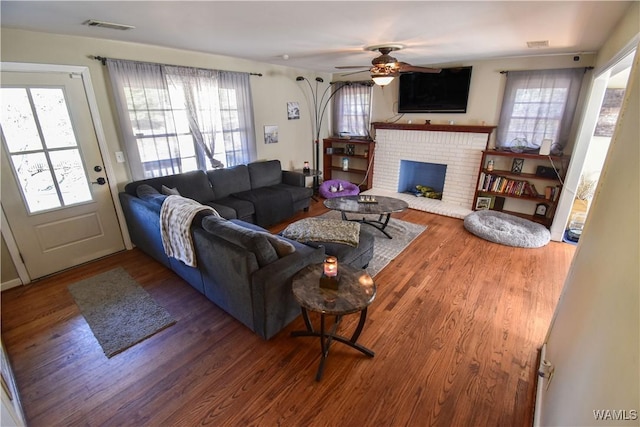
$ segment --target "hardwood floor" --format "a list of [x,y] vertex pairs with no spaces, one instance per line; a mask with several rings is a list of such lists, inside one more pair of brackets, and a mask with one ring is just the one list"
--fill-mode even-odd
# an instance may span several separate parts
[[[393,216],[429,227],[375,278],[378,291],[359,342],[377,352],[373,360],[336,342],[332,347],[321,383],[314,382],[319,356],[319,343],[313,338],[290,338],[290,332],[304,327],[301,317],[270,341],[264,341],[206,299],[177,276],[138,250],[124,252],[59,274],[28,286],[2,292],[2,339],[11,359],[29,426],[112,425],[321,426],[361,425],[366,426],[531,426],[533,411],[537,352],[547,330],[575,249],[572,245],[552,242],[542,249],[511,248],[482,240],[464,231],[461,220],[410,210]],[[66,288],[70,283],[121,265],[163,306],[178,320],[176,324],[111,359],[106,358]],[[318,201],[307,214],[299,214],[296,218],[318,215],[326,210]],[[346,316],[341,328],[352,332],[358,316]],[[271,230],[280,231],[287,224],[280,224]]]

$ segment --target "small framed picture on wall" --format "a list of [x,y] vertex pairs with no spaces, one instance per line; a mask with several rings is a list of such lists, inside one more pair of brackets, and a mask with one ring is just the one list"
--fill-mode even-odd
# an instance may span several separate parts
[[264,136],[265,144],[270,144],[279,142],[278,141],[278,126],[276,125],[265,125],[264,128]]
[[297,102],[287,102],[287,112],[288,120],[293,120],[300,119],[300,112],[299,103]]

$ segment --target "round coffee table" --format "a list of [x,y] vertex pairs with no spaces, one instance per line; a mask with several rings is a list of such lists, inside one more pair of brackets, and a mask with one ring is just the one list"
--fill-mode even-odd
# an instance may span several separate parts
[[[292,337],[306,336],[319,337],[321,346],[321,358],[315,381],[320,381],[323,374],[325,361],[328,355],[329,349],[333,341],[338,341],[351,347],[370,357],[374,357],[375,353],[371,350],[357,343],[366,321],[367,308],[376,297],[376,286],[372,279],[364,270],[355,268],[345,264],[339,266],[339,285],[337,290],[321,288],[319,283],[323,268],[322,263],[308,266],[300,271],[294,276],[292,285],[294,297],[300,303],[306,330],[291,332]],[[351,338],[344,337],[335,333],[344,315],[360,312],[360,318],[357,326]],[[309,318],[308,310],[320,313],[320,331],[315,330]],[[331,315],[335,317],[334,323],[328,332],[325,326],[325,315]]]
[[[341,211],[342,219],[352,221],[368,224],[376,228],[386,235],[390,240],[393,237],[385,231],[392,213],[404,211],[408,208],[408,203],[400,199],[384,196],[366,195],[357,195],[355,196],[345,196],[324,200],[324,206],[332,210],[337,210]],[[379,215],[378,220],[373,220],[362,217],[362,219],[347,219],[346,212],[361,214],[374,214]]]

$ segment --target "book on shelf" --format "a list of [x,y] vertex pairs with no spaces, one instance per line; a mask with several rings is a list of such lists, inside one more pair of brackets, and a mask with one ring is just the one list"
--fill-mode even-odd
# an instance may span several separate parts
[[535,189],[535,187],[527,181],[523,180],[517,180],[504,177],[499,175],[487,174],[482,173],[478,185],[478,190],[487,192],[500,193],[516,196],[537,197],[538,193]]
[[490,209],[498,211],[502,211],[504,208],[505,199],[504,197],[494,196],[496,197],[492,197],[492,201],[490,207]]
[[555,202],[558,200],[560,192],[561,187],[558,185],[554,186],[547,186],[545,189],[545,199]]

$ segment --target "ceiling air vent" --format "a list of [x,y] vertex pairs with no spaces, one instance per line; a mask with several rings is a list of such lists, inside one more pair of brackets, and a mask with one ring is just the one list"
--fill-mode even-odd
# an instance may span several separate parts
[[528,41],[527,44],[528,48],[542,48],[549,47],[549,41],[547,40],[544,40],[540,41]]
[[108,22],[90,19],[82,23],[90,27],[97,27],[118,30],[126,30],[135,29],[135,26],[128,25]]

